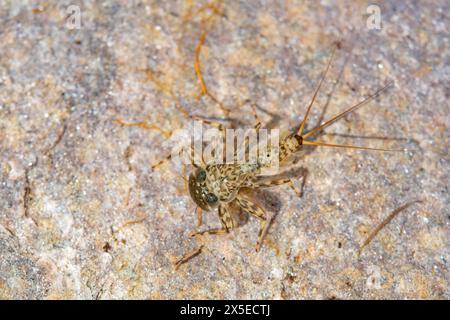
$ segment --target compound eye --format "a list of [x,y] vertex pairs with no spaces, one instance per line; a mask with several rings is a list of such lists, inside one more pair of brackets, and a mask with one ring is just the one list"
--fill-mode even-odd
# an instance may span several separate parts
[[217,202],[218,200],[217,196],[211,193],[210,193],[206,195],[206,200],[209,204],[213,204]]
[[198,174],[197,177],[197,181],[199,182],[203,182],[207,179],[206,178],[207,175],[205,170],[201,170]]

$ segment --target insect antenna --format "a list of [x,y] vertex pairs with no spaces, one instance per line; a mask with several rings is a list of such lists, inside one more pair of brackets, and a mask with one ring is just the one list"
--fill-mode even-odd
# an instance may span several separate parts
[[394,83],[391,81],[381,88],[360,102],[350,108],[339,114],[317,127],[304,134],[301,136],[302,144],[307,145],[321,146],[353,149],[370,150],[381,151],[402,152],[403,150],[388,149],[376,148],[348,145],[344,145],[327,143],[322,141],[311,141],[303,140],[307,137],[329,126],[337,121],[346,115],[365,105],[376,97]]
[[335,47],[332,52],[331,56],[328,62],[326,69],[322,75],[322,76],[316,89],[310,103],[308,107],[305,115],[298,130],[297,135],[302,136],[303,131],[308,117],[313,104],[314,104],[315,100],[324,80],[325,80],[327,74],[334,56],[335,52]]
[[195,213],[197,214],[198,224],[198,226],[201,226],[202,224],[202,220],[203,212],[202,208],[201,208],[197,205],[195,209]]
[[302,135],[302,138],[305,138],[329,126],[343,117],[348,114],[365,105],[376,97],[394,83],[391,81],[386,84],[386,85],[379,89],[374,93],[370,95],[362,101],[358,103],[350,108],[332,118],[319,126]]
[[348,145],[343,145],[326,143],[321,141],[309,141],[303,140],[303,144],[306,145],[323,146],[332,147],[336,147],[354,149],[370,150],[381,151],[385,151],[400,152],[404,150],[389,149],[375,148],[358,146]]
[[326,68],[322,76],[316,89],[302,121],[296,135],[303,145],[308,145],[334,147],[353,149],[371,150],[382,151],[403,151],[401,150],[396,150],[377,148],[364,147],[360,146],[346,145],[333,144],[320,141],[308,141],[304,139],[320,131],[334,123],[346,115],[352,112],[365,105],[376,97],[382,92],[392,85],[393,81],[388,82],[387,84],[379,89],[374,93],[370,95],[366,98],[360,102],[313,129],[304,134],[303,133],[307,120],[309,115],[318,93],[323,83],[330,68],[335,52],[336,48],[334,48],[331,55]]

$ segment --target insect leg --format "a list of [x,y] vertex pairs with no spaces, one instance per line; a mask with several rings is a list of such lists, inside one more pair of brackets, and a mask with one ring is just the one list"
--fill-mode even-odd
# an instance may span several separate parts
[[275,178],[277,179],[270,180],[264,179],[266,180],[257,180],[249,183],[246,187],[253,188],[259,188],[276,186],[284,184],[288,184],[289,187],[300,197],[301,197],[302,193],[294,184],[291,178]]
[[266,212],[258,205],[247,198],[241,195],[239,195],[236,199],[239,206],[245,211],[261,220],[261,224],[255,249],[258,251],[260,250],[262,243],[266,235],[272,219],[272,216],[267,217]]
[[209,229],[209,230],[194,232],[189,235],[190,237],[194,237],[198,235],[209,234],[214,234],[218,235],[222,234],[226,234],[234,227],[234,223],[231,215],[228,209],[227,205],[220,205],[218,209],[219,213],[219,217],[222,225],[222,228]]
[[226,129],[227,129],[223,124],[217,121],[206,119],[196,115],[194,115],[190,117],[194,120],[197,120],[202,122],[206,124],[216,128],[224,134]]
[[300,190],[295,186],[291,178],[282,177],[258,176],[255,180],[247,182],[244,187],[253,188],[259,188],[270,187],[285,184],[287,184],[300,198],[303,194],[304,186],[308,172],[306,169],[302,168],[301,169],[302,185]]
[[233,228],[234,228],[234,223],[230,212],[227,205],[225,203],[224,205],[220,205],[218,210],[221,223],[222,224],[223,228],[227,230],[227,232]]
[[196,208],[198,223],[199,228],[202,224],[202,222],[203,210],[199,207]]
[[257,113],[255,104],[251,104],[252,114],[254,116],[255,122],[254,128],[256,129],[260,129],[262,125],[262,123]]
[[[154,170],[166,162],[172,159],[172,155],[170,153],[169,155],[153,164],[152,165],[152,170]],[[195,150],[192,145],[191,147],[190,145],[190,151],[188,154],[190,160],[192,165],[195,167],[198,167],[197,163],[196,165],[195,162]],[[183,164],[183,172],[185,172],[185,164]],[[180,155],[183,150],[179,150],[181,151],[178,153],[178,157]],[[203,161],[202,157],[199,158]]]
[[176,270],[178,270],[181,265],[187,262],[193,258],[201,253],[204,246],[202,244],[201,246],[187,253],[182,257],[174,263],[175,269]]
[[[170,137],[172,135],[172,131],[162,130],[159,126],[142,121],[136,122],[127,122],[120,119],[114,119],[113,122],[123,127],[137,127],[148,130],[155,130],[160,132],[166,139]],[[170,154],[164,158],[151,165],[152,169],[153,170],[172,158]]]

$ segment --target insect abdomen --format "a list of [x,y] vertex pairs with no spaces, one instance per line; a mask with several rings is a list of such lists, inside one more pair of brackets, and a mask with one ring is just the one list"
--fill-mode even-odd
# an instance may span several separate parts
[[289,135],[288,135],[280,141],[279,159],[280,163],[281,163],[293,154],[299,150],[302,144],[302,137],[296,134],[291,134]]

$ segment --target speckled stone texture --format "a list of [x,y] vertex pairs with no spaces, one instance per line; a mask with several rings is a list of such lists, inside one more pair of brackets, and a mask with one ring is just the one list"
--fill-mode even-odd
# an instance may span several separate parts
[[[374,1],[242,1],[214,2],[178,1],[0,1],[0,299],[183,299],[187,298],[260,299],[358,299],[375,298],[450,299],[449,186],[449,1],[408,2],[380,1],[381,30],[368,29],[366,7]],[[287,185],[258,191],[255,196],[266,209],[277,216],[260,253],[254,251],[259,224],[253,217],[228,235],[188,239],[188,234],[198,226],[193,204],[175,165],[168,163],[153,172],[150,165],[170,152],[165,140],[171,130],[187,127],[190,121],[181,111],[224,120],[224,114],[209,96],[199,98],[200,88],[194,69],[194,53],[202,31],[209,30],[200,51],[201,65],[208,90],[232,111],[225,120],[238,119],[249,127],[253,122],[248,100],[257,105],[260,118],[272,127],[284,130],[298,126],[334,46],[338,45],[332,67],[308,122],[308,129],[359,101],[391,79],[396,84],[368,105],[331,126],[320,138],[329,142],[402,149],[407,152],[391,153],[306,147],[296,166],[308,169],[303,196],[299,198]],[[416,199],[422,199],[397,215],[358,256],[357,251],[372,230],[396,208]],[[204,252],[176,270],[173,262],[203,242]],[[114,119],[158,125],[168,134],[146,128],[120,126]],[[78,4],[81,14],[81,28],[69,29],[72,16],[67,7]],[[206,213],[202,229],[221,226],[216,213]],[[302,179],[294,175],[294,183],[301,186]]]

